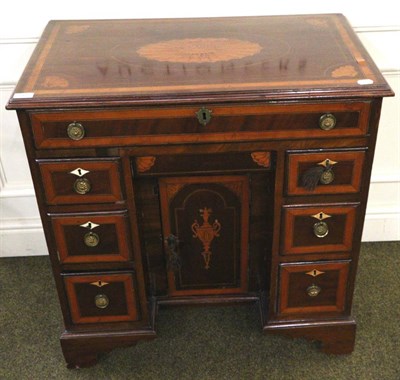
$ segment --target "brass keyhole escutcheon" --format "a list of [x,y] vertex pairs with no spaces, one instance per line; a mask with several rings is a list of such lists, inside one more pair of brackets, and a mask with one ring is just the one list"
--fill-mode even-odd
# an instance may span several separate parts
[[327,236],[329,232],[329,228],[326,222],[322,221],[318,221],[320,222],[315,223],[313,227],[313,231],[316,237],[321,238],[323,238]]
[[99,294],[95,296],[95,304],[98,308],[102,309],[106,308],[109,304],[109,299],[106,295],[102,294]]
[[77,141],[81,140],[85,135],[85,130],[82,124],[76,122],[72,122],[74,123],[69,124],[67,128],[67,133],[68,137],[72,140]]
[[204,126],[208,124],[210,122],[212,114],[212,111],[204,107],[201,107],[196,113],[197,118],[200,124]]
[[309,297],[315,297],[319,295],[322,289],[318,286],[314,284],[313,284],[307,288],[306,291]]
[[84,235],[84,242],[86,246],[91,247],[95,247],[99,244],[100,240],[99,235],[93,232],[89,232]]
[[90,181],[86,178],[78,178],[75,182],[73,187],[75,192],[78,194],[79,194],[83,195],[87,193],[91,190],[91,186]]
[[334,115],[330,113],[328,113],[323,115],[322,115],[319,120],[319,127],[323,130],[328,131],[332,129],[336,126],[336,119]]

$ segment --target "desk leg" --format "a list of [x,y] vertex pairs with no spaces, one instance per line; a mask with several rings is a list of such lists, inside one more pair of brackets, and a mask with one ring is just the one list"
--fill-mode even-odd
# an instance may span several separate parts
[[336,321],[328,322],[328,321],[308,323],[295,323],[291,324],[287,323],[271,323],[264,326],[262,330],[266,333],[281,334],[294,338],[304,338],[309,340],[318,341],[321,343],[321,350],[326,353],[339,355],[344,354],[349,354],[354,350],[355,340],[356,324],[354,320],[347,320],[345,321]]
[[133,346],[140,340],[147,340],[156,338],[156,332],[153,330],[136,331],[131,331],[112,332],[94,333],[71,333],[67,332],[63,333],[60,339],[62,350],[69,369],[91,367],[97,363],[98,355],[112,351],[114,348],[121,347]]

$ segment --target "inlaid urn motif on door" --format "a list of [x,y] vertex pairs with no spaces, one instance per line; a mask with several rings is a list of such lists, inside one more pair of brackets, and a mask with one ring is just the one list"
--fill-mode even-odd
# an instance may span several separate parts
[[[184,177],[164,178],[159,180],[161,207],[164,239],[174,237],[174,245],[166,244],[165,255],[168,271],[168,283],[170,295],[179,295],[233,293],[244,292],[247,288],[247,272],[248,218],[248,180],[246,176],[209,176],[207,177]],[[170,260],[179,262],[179,266],[169,265]]]
[[201,225],[198,223],[197,218],[191,227],[194,234],[193,237],[199,239],[203,244],[203,252],[201,253],[204,259],[205,263],[205,269],[209,269],[210,261],[212,253],[210,249],[210,245],[214,238],[219,236],[219,232],[221,229],[221,225],[216,218],[212,225],[209,222],[209,218],[211,214],[212,209],[205,207],[199,210],[201,215],[203,219],[203,224]]

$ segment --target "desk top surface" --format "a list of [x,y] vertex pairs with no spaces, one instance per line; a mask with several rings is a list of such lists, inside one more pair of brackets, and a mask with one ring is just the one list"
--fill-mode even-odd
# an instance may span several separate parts
[[392,96],[392,91],[361,44],[350,26],[342,15],[325,15],[279,16],[194,19],[103,20],[50,21],[47,26],[8,104],[9,109],[48,107],[123,105],[222,101],[315,99],[342,97],[359,97]]

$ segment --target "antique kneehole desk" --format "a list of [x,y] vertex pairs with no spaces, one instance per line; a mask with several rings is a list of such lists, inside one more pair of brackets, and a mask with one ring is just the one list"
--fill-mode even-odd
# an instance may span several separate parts
[[65,324],[60,343],[69,368],[93,365],[99,353],[156,337],[155,322],[159,305],[259,302],[262,331],[321,341],[324,352],[342,354],[353,351],[356,324],[350,313],[382,97],[394,95],[342,15],[287,16],[195,19],[72,21],[52,21],[48,25],[6,108],[17,111],[28,157]]

